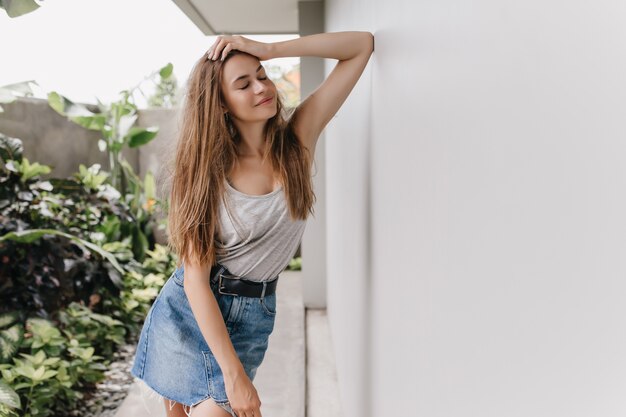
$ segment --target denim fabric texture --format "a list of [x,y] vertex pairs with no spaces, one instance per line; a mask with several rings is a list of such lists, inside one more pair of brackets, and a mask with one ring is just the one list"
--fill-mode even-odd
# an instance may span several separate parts
[[[201,333],[191,309],[183,287],[184,273],[184,265],[180,265],[168,279],[148,312],[140,336],[131,373],[135,377],[141,380],[160,396],[188,407],[192,407],[209,398],[234,416],[225,391],[223,375],[219,365]],[[212,284],[211,288],[218,304],[233,346],[250,380],[254,380],[257,370],[263,359],[268,346],[268,339],[274,328],[276,312],[276,293],[260,298],[220,294],[216,284]]]

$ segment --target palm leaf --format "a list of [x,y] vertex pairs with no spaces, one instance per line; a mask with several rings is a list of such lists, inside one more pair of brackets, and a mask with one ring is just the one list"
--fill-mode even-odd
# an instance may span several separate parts
[[84,240],[76,236],[52,229],[31,229],[17,232],[10,232],[0,237],[0,243],[4,240],[11,240],[23,243],[31,243],[42,237],[43,235],[50,234],[66,237],[76,243],[77,245],[86,250],[88,249],[97,253],[109,261],[109,262],[122,276],[125,272],[111,253],[92,243]]

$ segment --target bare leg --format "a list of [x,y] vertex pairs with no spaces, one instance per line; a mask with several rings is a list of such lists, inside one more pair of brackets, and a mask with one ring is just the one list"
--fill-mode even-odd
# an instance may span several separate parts
[[[232,417],[231,414],[218,405],[211,399],[207,399],[193,408],[191,413],[191,417]],[[179,403],[171,403],[174,405],[170,410],[170,400],[164,399],[166,409],[167,417],[188,417],[183,406]]]
[[170,407],[170,400],[166,399],[164,399],[167,417],[187,417],[187,415],[184,410],[181,404],[180,403],[172,402],[171,403],[174,407]]
[[221,407],[216,404],[213,400],[209,398],[196,406],[192,409],[191,417],[232,417],[232,415]]

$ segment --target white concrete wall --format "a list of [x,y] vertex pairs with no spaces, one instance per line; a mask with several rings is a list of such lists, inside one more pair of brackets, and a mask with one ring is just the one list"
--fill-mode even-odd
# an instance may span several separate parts
[[[375,54],[359,83],[327,130],[328,307],[345,416],[506,417],[521,416],[614,417],[626,415],[626,187],[626,47],[626,2],[601,0],[593,2],[537,1],[425,1],[327,0],[326,31],[367,30],[375,33]],[[327,60],[327,74],[335,63]]]

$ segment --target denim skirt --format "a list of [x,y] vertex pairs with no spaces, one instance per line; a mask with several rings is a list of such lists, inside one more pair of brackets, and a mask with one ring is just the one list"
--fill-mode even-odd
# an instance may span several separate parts
[[[234,416],[226,395],[222,371],[201,332],[196,321],[183,288],[184,265],[180,265],[173,273],[166,282],[147,314],[139,339],[131,374],[142,381],[158,395],[168,400],[177,402],[190,408],[209,398]],[[262,298],[220,294],[216,283],[211,285],[232,343],[248,377],[253,381],[258,368],[262,361],[268,346],[268,339],[273,330],[276,313],[276,292]],[[226,268],[219,266],[217,273],[221,272]]]

